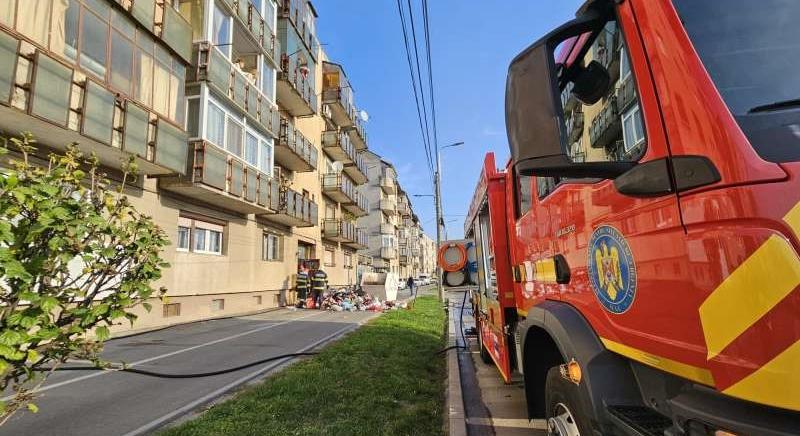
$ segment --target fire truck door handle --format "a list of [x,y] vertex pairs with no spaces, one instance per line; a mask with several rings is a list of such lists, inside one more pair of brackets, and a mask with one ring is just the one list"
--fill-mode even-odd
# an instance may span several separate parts
[[566,259],[563,255],[557,254],[554,258],[556,274],[556,282],[559,284],[569,284],[571,277],[570,269]]

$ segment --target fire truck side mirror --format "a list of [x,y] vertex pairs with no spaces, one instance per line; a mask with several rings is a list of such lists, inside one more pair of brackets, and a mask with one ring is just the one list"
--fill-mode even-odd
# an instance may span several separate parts
[[506,125],[510,152],[517,174],[524,175],[567,177],[574,178],[614,178],[632,168],[635,164],[624,162],[572,162],[567,151],[566,132],[562,125],[562,114],[560,85],[568,81],[574,83],[572,90],[577,92],[575,96],[592,102],[604,95],[610,81],[607,71],[600,65],[581,66],[577,64],[590,45],[597,33],[601,31],[613,10],[590,8],[576,18],[554,30],[519,54],[510,64],[506,84]]

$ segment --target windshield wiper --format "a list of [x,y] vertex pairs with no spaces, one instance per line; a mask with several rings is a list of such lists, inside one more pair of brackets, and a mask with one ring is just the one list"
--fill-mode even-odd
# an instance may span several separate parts
[[752,113],[767,112],[784,109],[796,107],[800,107],[800,98],[795,99],[790,99],[771,103],[762,105],[756,106],[748,110],[748,113]]

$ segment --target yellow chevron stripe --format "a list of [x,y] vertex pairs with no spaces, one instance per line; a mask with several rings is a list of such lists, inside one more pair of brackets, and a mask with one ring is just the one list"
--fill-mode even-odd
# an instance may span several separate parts
[[800,366],[800,341],[798,341],[756,371],[725,390],[724,393],[732,396],[762,404],[793,410],[800,411],[800,378],[797,373]]
[[784,217],[783,219],[793,230],[796,235],[800,236],[800,202],[798,202]]
[[777,235],[773,235],[722,282],[701,305],[699,312],[708,351],[708,360],[712,359],[763,316],[800,284],[800,262],[794,250],[787,240]]
[[673,360],[659,356],[601,337],[600,339],[607,349],[618,354],[622,355],[639,362],[693,381],[710,386],[714,386],[714,380],[710,371],[704,368],[697,367]]

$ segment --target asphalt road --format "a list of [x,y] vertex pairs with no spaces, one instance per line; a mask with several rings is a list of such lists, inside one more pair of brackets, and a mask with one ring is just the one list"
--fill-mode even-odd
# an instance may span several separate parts
[[[134,435],[145,434],[199,411],[235,388],[256,380],[288,363],[288,358],[218,376],[190,379],[163,379],[128,373],[71,371],[54,373],[42,387],[36,403],[40,413],[20,412],[0,429],[0,435],[78,435],[83,436]],[[237,366],[273,356],[311,350],[352,329],[375,315],[369,312],[327,312],[284,309],[257,315],[183,325],[141,335],[109,341],[104,348],[103,359],[116,362],[123,361],[136,368],[167,373],[192,373],[213,371]]]

